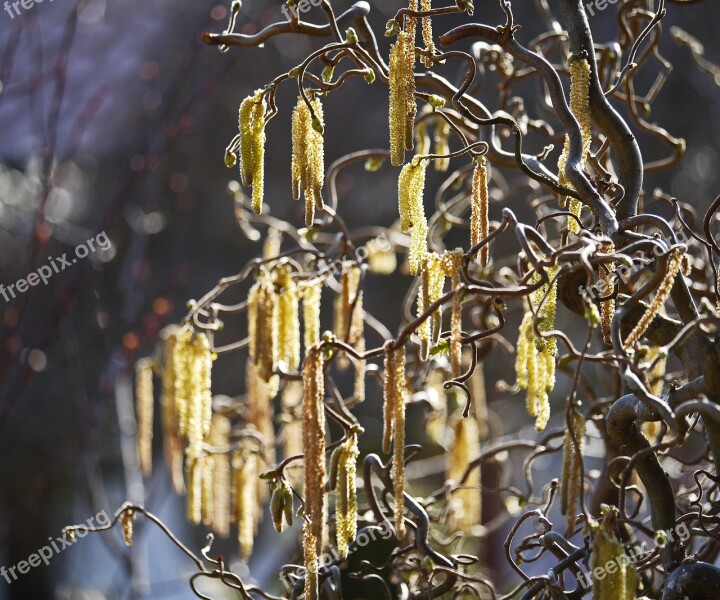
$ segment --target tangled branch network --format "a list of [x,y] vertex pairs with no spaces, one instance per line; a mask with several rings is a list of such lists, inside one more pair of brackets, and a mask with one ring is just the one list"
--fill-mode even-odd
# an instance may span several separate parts
[[[300,520],[301,559],[283,567],[275,593],[294,598],[597,598],[720,599],[719,541],[720,381],[718,247],[713,232],[720,196],[699,220],[694,207],[661,191],[645,193],[643,177],[681,163],[686,143],[645,118],[660,97],[671,66],[660,53],[666,1],[630,0],[617,4],[617,39],[597,45],[580,0],[536,1],[534,7],[547,32],[523,43],[510,1],[499,1],[504,24],[484,24],[469,0],[433,7],[430,0],[410,0],[387,24],[390,52],[384,54],[370,24],[370,3],[357,2],[339,15],[328,0],[318,1],[324,23],[304,21],[303,0],[290,16],[251,35],[235,33],[241,3],[233,2],[228,30],[203,39],[225,51],[261,46],[278,35],[305,36],[315,47],[301,63],[259,88],[239,104],[239,131],[226,150],[226,164],[240,169],[240,183],[231,183],[240,228],[254,241],[263,240],[262,254],[191,304],[184,321],[163,330],[156,353],[137,364],[138,453],[145,475],[151,474],[155,378],[161,382],[159,402],[166,461],[176,492],[187,495],[188,519],[226,537],[236,526],[241,557],[249,558],[266,499],[278,533]],[[324,102],[354,80],[388,88],[388,149],[357,150],[326,165]],[[347,227],[336,184],[339,172],[362,162],[368,179],[381,170],[397,169],[399,218],[393,226]],[[306,204],[304,227],[271,216],[264,188],[266,154],[265,131],[280,112],[292,113],[291,193]],[[523,394],[538,439],[503,438],[485,400],[484,361],[506,353],[515,355],[516,384],[491,381],[501,391]],[[127,504],[116,513],[131,544],[133,519],[142,515],[157,524],[197,567],[191,589],[205,577],[219,580],[245,597],[279,598],[243,580],[207,547],[197,557],[144,507]],[[404,320],[395,334],[364,306],[380,276],[400,276],[412,283],[398,310]],[[225,352],[243,355],[247,393],[236,399],[211,395],[213,361]],[[425,422],[425,447],[441,448],[444,485],[428,490],[427,475],[433,468],[419,445],[406,445],[406,411],[418,411]],[[673,27],[672,39],[689,49],[702,72],[718,73],[692,35]],[[537,459],[550,456],[563,465],[559,478],[540,483],[532,478]],[[363,428],[356,415],[359,405],[383,418],[382,440]],[[429,168],[446,175],[431,204],[424,199]],[[297,85],[297,103],[293,108],[275,102],[282,85]],[[487,560],[490,537],[505,533],[504,555]],[[536,86],[532,116],[514,89]],[[667,535],[646,552],[638,552],[658,532],[676,532],[681,525],[689,536]],[[230,288],[248,290],[240,304],[223,303]],[[475,98],[490,88],[498,90],[494,108]],[[437,36],[434,30],[448,18],[465,23]],[[646,93],[638,92],[645,72],[659,73]],[[658,160],[644,162],[640,139],[647,140]],[[518,197],[526,223],[506,205]],[[333,312],[333,331],[324,331],[320,317]],[[580,337],[556,329],[556,314]],[[692,0],[666,2],[679,12]],[[222,328],[238,314],[240,326]],[[590,441],[596,467],[588,468]],[[461,71],[456,81],[441,74]]]

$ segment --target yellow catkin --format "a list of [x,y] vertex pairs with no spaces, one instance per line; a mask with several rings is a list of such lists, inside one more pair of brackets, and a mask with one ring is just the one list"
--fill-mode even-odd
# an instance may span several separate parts
[[169,467],[172,484],[176,493],[181,494],[185,492],[185,486],[183,474],[183,450],[179,432],[179,426],[175,398],[176,376],[174,358],[174,349],[178,333],[181,329],[173,324],[163,329],[160,334],[160,338],[163,344],[163,353],[160,403],[162,415],[163,442],[165,459]]
[[[463,418],[460,410],[451,420],[454,437],[453,442],[447,457],[447,478],[457,483],[460,482],[469,464],[480,455],[479,432],[476,419],[471,415]],[[479,467],[472,470],[460,489],[452,496],[456,501],[456,510],[453,510],[453,522],[455,527],[460,530],[469,533],[474,526],[480,523],[481,510],[480,470]]]
[[[583,58],[573,58],[569,61],[570,79],[570,109],[579,122],[582,136],[583,146],[582,153],[578,167],[582,170],[590,149],[592,141],[592,135],[589,104],[589,91],[591,70],[588,61]],[[565,176],[565,169],[570,148],[569,136],[565,136],[565,144],[558,163],[559,175],[559,182],[563,185],[567,185],[571,187]],[[568,208],[575,216],[579,217],[583,203],[571,197]],[[575,234],[579,233],[579,226],[575,218],[568,217],[568,232]],[[565,202],[561,200],[561,205]]]
[[131,508],[122,512],[120,518],[122,529],[124,543],[129,547],[133,545],[133,526],[134,512]]
[[676,277],[680,269],[682,262],[683,252],[679,249],[673,249],[668,262],[668,267],[665,276],[658,287],[658,290],[651,304],[642,316],[627,338],[624,342],[623,346],[626,351],[632,348],[639,340],[645,332],[654,318],[663,306],[672,289]]
[[250,290],[248,298],[248,322],[249,354],[257,368],[259,376],[266,381],[270,381],[276,369],[278,358],[278,313],[277,298],[273,283],[264,269],[260,274],[257,281]]
[[320,336],[320,310],[322,286],[322,280],[318,279],[307,283],[303,288],[302,293],[303,308],[304,346],[306,350],[319,342]]
[[190,400],[192,393],[192,365],[193,357],[192,332],[188,327],[184,327],[177,333],[173,347],[173,360],[175,380],[174,387],[175,406],[177,414],[179,435],[187,437],[188,418]]
[[[489,234],[489,227],[488,208],[489,202],[487,165],[484,157],[480,157],[477,161],[474,169],[472,187],[471,220],[471,247],[475,246]],[[487,244],[480,249],[480,261],[482,268],[488,265],[489,249]]]
[[202,447],[205,437],[209,432],[212,414],[211,373],[213,358],[208,337],[204,332],[196,332],[192,341],[192,353],[189,368],[190,389],[187,411],[187,418],[186,435],[188,443],[186,450],[187,455],[194,458],[202,456]]
[[299,309],[299,298],[298,287],[292,275],[292,269],[286,265],[281,265],[276,270],[276,285],[278,316],[278,359],[285,363],[286,368],[292,371],[297,370],[300,362],[300,332]]
[[[350,330],[350,336],[354,341],[354,348],[359,355],[363,355],[366,349],[364,333],[365,313],[363,305],[363,292],[359,291],[357,297],[356,305],[352,316]],[[364,402],[366,393],[365,380],[367,368],[367,361],[363,358],[355,359],[354,402],[359,403]]]
[[324,141],[323,137],[324,123],[323,110],[319,98],[314,98],[310,101],[312,112],[303,97],[299,96],[292,118],[292,163],[291,167],[293,195],[298,200],[303,193],[305,198],[305,225],[309,227],[313,224],[315,209],[323,209],[322,190],[324,183]]
[[425,179],[426,162],[416,156],[412,161],[404,166],[399,176],[398,189],[400,224],[401,230],[405,233],[410,232],[411,238],[409,257],[410,273],[415,276],[419,273],[424,255],[427,249],[427,237],[428,229],[423,202]]
[[202,520],[202,500],[203,478],[203,469],[204,465],[202,457],[188,457],[187,462],[187,470],[188,474],[187,481],[187,518],[190,523],[196,525],[200,524]]
[[353,315],[353,306],[356,305],[358,296],[358,287],[360,279],[360,268],[353,263],[343,263],[340,279],[341,293],[335,298],[334,309],[334,333],[341,340],[346,341],[351,344],[355,342],[350,332]]
[[321,346],[312,346],[307,351],[303,371],[304,400],[303,417],[303,441],[305,460],[305,514],[309,520],[310,532],[317,542],[316,552],[320,554],[327,538],[325,483],[326,477],[325,452],[324,378],[324,368],[323,351]]
[[395,399],[393,406],[393,434],[392,438],[393,450],[392,472],[394,484],[396,536],[400,541],[405,537],[404,509],[404,495],[405,465],[404,458],[405,436],[405,400],[407,392],[406,387],[405,362],[405,347],[401,347],[395,351],[394,366],[395,370],[394,381],[396,386]]
[[446,155],[450,154],[449,137],[451,129],[449,122],[445,118],[438,116],[435,121],[434,144],[435,142],[434,154],[443,156],[434,160],[434,169],[438,172],[446,172],[450,165],[450,158]]
[[319,585],[318,574],[319,566],[317,546],[318,546],[318,540],[312,532],[312,524],[305,523],[303,529],[303,546],[305,566],[305,600],[318,600],[319,596]]
[[[584,446],[585,420],[581,413],[572,410],[570,417],[570,425],[565,433],[563,447],[563,459],[561,479],[561,505],[562,513],[567,517],[567,529],[570,535],[574,531],[582,481],[583,464],[582,455]],[[577,452],[572,440],[573,433],[578,443],[578,450]]]
[[269,228],[265,239],[263,245],[262,255],[264,259],[270,259],[278,256],[281,250],[282,238],[282,233],[277,228]]
[[[603,341],[607,344],[611,344],[611,331],[612,321],[615,311],[615,299],[610,299],[601,303],[601,330]],[[609,296],[614,291],[615,265],[614,261],[603,264],[600,268],[600,275],[602,283],[603,296]],[[603,252],[609,254],[614,252],[614,243],[607,241],[602,248]]]
[[267,108],[263,91],[258,89],[254,94],[244,99],[239,110],[240,156],[240,166],[241,178],[243,185],[248,186],[252,185],[252,210],[257,214],[262,213],[262,207],[264,188],[264,158],[265,136],[265,119]]
[[[461,376],[462,372],[462,300],[460,292],[453,295],[452,304],[451,321],[450,352],[451,366],[453,378],[457,378]],[[464,257],[462,248],[458,248],[451,252],[446,252],[443,257],[443,261],[447,276],[451,277],[451,286],[453,290],[457,290],[461,284],[462,276],[463,261]]]
[[253,141],[253,115],[255,100],[254,94],[245,98],[242,102],[239,109],[239,119],[238,119],[240,138],[240,159],[239,164],[242,184],[246,187],[252,186],[252,180],[254,172],[253,152],[254,148]]
[[414,121],[417,110],[415,99],[414,65],[415,59],[414,35],[402,30],[398,36],[390,51],[389,78],[390,95],[389,102],[389,124],[391,159],[391,164],[396,167],[404,163],[405,151],[413,149]]
[[207,470],[211,473],[212,489],[212,511],[213,515],[212,522],[212,528],[214,532],[222,537],[228,537],[230,529],[231,470],[228,455],[222,450],[228,446],[231,429],[231,423],[228,417],[214,413],[209,436],[209,443],[219,452],[210,456],[211,468]]
[[145,358],[139,360],[135,365],[136,379],[136,402],[137,436],[138,456],[141,470],[144,476],[150,476],[152,469],[152,450],[154,406],[153,383],[153,359]]
[[357,532],[357,506],[356,483],[356,465],[359,454],[357,434],[353,432],[349,434],[347,439],[339,449],[340,455],[338,463],[335,486],[337,497],[336,539],[338,552],[341,558],[347,558],[349,547],[349,543],[354,540]]
[[444,444],[444,437],[446,432],[447,420],[447,394],[443,384],[445,379],[443,373],[440,369],[432,369],[428,375],[426,387],[427,398],[430,405],[430,409],[426,419],[426,434],[429,440],[438,445]]
[[383,388],[383,428],[382,449],[385,454],[390,452],[393,436],[395,410],[395,406],[398,401],[397,394],[398,387],[395,381],[396,372],[395,363],[396,355],[392,347],[392,341],[387,341],[384,346],[384,362],[383,367],[384,371]]
[[[430,305],[439,299],[442,295],[445,275],[441,258],[437,253],[426,253],[423,264],[417,302],[418,317],[424,313]],[[422,322],[418,330],[418,334],[421,342],[421,358],[427,361],[431,344],[437,343],[442,327],[442,308],[436,308],[431,317]]]
[[212,526],[214,519],[214,484],[213,480],[214,472],[214,461],[212,456],[205,456],[200,459],[203,463],[202,476],[201,507],[201,513],[202,523],[206,526]]
[[241,558],[247,560],[251,556],[254,544],[254,538],[260,516],[258,497],[259,470],[257,454],[248,441],[243,440],[241,447],[235,452],[232,460],[233,476],[233,520],[238,526],[238,537]]
[[[599,568],[606,574],[603,578],[593,578],[593,600],[633,600],[635,596],[637,577],[635,564],[626,555],[622,544],[615,535],[615,524],[618,512],[616,507],[609,507],[605,512],[601,523],[593,526],[594,531],[592,547],[592,556],[591,567],[593,571]],[[605,568],[608,563],[613,563],[618,566],[612,573]]]
[[[436,49],[433,38],[432,27],[432,21],[431,17],[422,17],[422,35],[425,46],[425,51],[431,53],[435,53]],[[431,0],[421,0],[421,10],[425,12],[431,10]],[[423,63],[426,68],[430,68],[433,63],[429,58],[424,58]]]

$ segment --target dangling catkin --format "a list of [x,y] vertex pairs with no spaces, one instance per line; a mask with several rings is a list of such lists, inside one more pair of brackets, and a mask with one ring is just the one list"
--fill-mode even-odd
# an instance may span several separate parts
[[264,241],[262,255],[264,259],[269,259],[277,257],[280,253],[282,241],[282,233],[278,229],[271,227],[267,230],[267,235]]
[[[363,355],[366,349],[364,333],[365,313],[363,305],[363,292],[359,291],[351,319],[350,334],[351,339],[355,340],[354,347],[356,351],[359,355]],[[355,359],[354,402],[358,403],[364,402],[366,389],[365,384],[365,379],[367,367],[367,361],[363,358]]]
[[416,156],[413,160],[404,166],[399,176],[398,189],[400,224],[401,230],[405,233],[410,232],[411,240],[409,254],[410,274],[417,275],[420,270],[423,258],[427,249],[427,238],[428,228],[424,210],[423,197],[425,178],[426,162]]
[[396,350],[394,363],[395,369],[394,381],[396,386],[395,400],[393,404],[394,411],[393,422],[393,453],[392,472],[394,484],[396,538],[402,540],[405,535],[404,510],[404,477],[405,465],[404,458],[405,436],[405,408],[406,386],[405,363],[405,350],[403,346]]
[[[479,432],[475,418],[471,415],[463,418],[460,410],[451,418],[454,439],[448,455],[447,478],[459,484],[469,464],[480,455]],[[453,521],[457,529],[469,533],[474,526],[480,523],[481,511],[480,470],[478,466],[472,470],[460,489],[453,495],[459,502],[459,510],[453,512]]]
[[174,362],[174,349],[180,327],[173,325],[163,329],[160,334],[160,338],[163,344],[163,353],[160,403],[162,415],[163,442],[165,458],[170,470],[171,479],[175,493],[182,494],[186,491],[183,474],[183,450],[179,432],[179,425],[175,399],[176,377]]
[[266,450],[266,458],[269,463],[274,462],[275,433],[274,428],[273,399],[277,393],[278,387],[278,377],[274,376],[269,383],[259,376],[257,366],[248,358],[246,365],[246,387],[247,423],[255,428],[262,437],[263,445]]
[[258,498],[259,469],[257,455],[247,440],[243,440],[241,447],[236,451],[232,459],[233,477],[233,521],[237,523],[241,558],[247,560],[252,553],[254,538],[260,516]]
[[[626,554],[623,546],[616,536],[614,531],[618,510],[614,507],[609,507],[605,509],[602,523],[593,525],[594,533],[592,547],[592,559],[591,563],[592,571],[599,568],[606,575],[602,578],[593,579],[593,600],[634,600],[637,581],[637,574],[635,565]],[[617,564],[617,569],[611,572],[605,566],[611,563]]]
[[654,318],[658,313],[664,304],[671,291],[676,277],[681,267],[683,254],[682,250],[676,248],[672,250],[668,263],[667,271],[659,286],[655,297],[653,301],[624,342],[623,346],[626,351],[632,348],[645,332]]
[[196,458],[202,456],[202,445],[205,437],[208,433],[210,428],[212,413],[211,375],[213,357],[207,335],[203,332],[196,332],[192,341],[192,352],[189,365],[189,400],[187,406],[187,418],[186,435],[188,443],[186,454],[190,457]]
[[173,349],[173,372],[175,376],[174,387],[174,396],[178,422],[178,429],[181,436],[187,437],[189,406],[192,395],[192,371],[193,355],[192,332],[189,327],[184,327],[177,333]]
[[[580,124],[583,146],[578,168],[582,169],[590,149],[592,141],[592,135],[589,104],[590,77],[591,73],[590,65],[586,59],[574,57],[569,60],[570,78],[570,109]],[[559,176],[559,182],[563,185],[567,185],[571,187],[565,176],[565,170],[570,150],[570,140],[566,134],[564,147],[558,162]],[[577,218],[581,214],[582,203],[578,200],[570,197],[569,209]],[[579,233],[579,225],[576,219],[568,217],[568,232],[575,234]],[[565,199],[563,198],[560,205],[563,206]]]
[[258,279],[249,292],[248,301],[248,322],[249,354],[257,368],[259,376],[268,382],[272,378],[277,365],[278,355],[278,318],[279,314],[274,286],[267,273],[264,269],[258,276]]
[[355,342],[350,331],[353,314],[353,307],[358,297],[358,287],[360,279],[360,268],[354,263],[347,262],[343,264],[340,279],[341,293],[335,298],[334,309],[334,332],[337,338],[352,344]]
[[[420,285],[418,291],[417,308],[419,317],[426,311],[431,304],[435,302],[442,296],[445,274],[440,256],[435,252],[425,254],[423,261]],[[442,327],[442,310],[439,306],[433,313],[431,317],[422,322],[418,330],[418,334],[421,342],[421,360],[427,360],[431,344],[437,343]]]
[[278,319],[278,360],[283,361],[290,371],[296,371],[300,362],[300,332],[299,309],[299,295],[297,285],[292,275],[292,269],[287,265],[281,265],[276,270],[276,284]]
[[335,485],[337,498],[336,519],[336,539],[338,552],[341,558],[346,558],[348,554],[349,544],[355,538],[357,531],[357,507],[356,484],[356,462],[359,455],[357,434],[354,432],[349,434],[347,439],[335,452],[339,452]]
[[266,104],[263,90],[257,90],[254,94],[244,99],[240,106],[239,115],[240,149],[240,165],[241,179],[244,186],[252,186],[252,209],[257,214],[262,213],[262,207],[264,187],[264,160]]
[[292,182],[293,194],[296,200],[300,198],[302,192],[305,198],[305,222],[307,227],[312,226],[315,209],[321,210],[324,206],[321,192],[324,184],[324,142],[323,138],[324,118],[322,106],[318,97],[311,99],[312,112],[303,97],[299,96],[292,118]]
[[[425,46],[425,51],[431,53],[435,53],[436,49],[433,39],[432,26],[432,21],[431,17],[422,17],[422,35]],[[431,0],[421,0],[421,10],[424,12],[431,10]],[[423,57],[423,63],[426,68],[431,68],[433,63],[429,57]]]
[[[230,529],[231,468],[229,459],[225,451],[209,456],[213,466],[207,472],[211,472],[213,505],[212,506],[212,528],[214,532],[222,537],[228,537]],[[209,443],[218,450],[228,446],[231,429],[231,423],[227,416],[214,413],[209,436]]]
[[390,50],[389,79],[390,94],[389,103],[389,123],[391,162],[392,166],[399,166],[403,164],[405,156],[405,150],[413,149],[414,121],[416,113],[414,69],[415,58],[414,35],[401,30]]
[[149,358],[142,358],[135,365],[136,379],[136,407],[138,456],[141,470],[144,476],[150,476],[152,469],[152,450],[153,428],[154,399],[153,390],[153,361]]
[[319,342],[320,336],[320,309],[322,286],[322,280],[318,279],[306,283],[302,292],[303,310],[304,346],[306,350]]
[[[450,351],[451,365],[453,378],[457,378],[461,376],[462,372],[462,300],[460,292],[453,295],[451,319]],[[446,252],[443,256],[443,262],[447,276],[451,277],[451,286],[453,290],[457,290],[461,284],[463,261],[464,257],[462,248],[458,248],[451,252]]]
[[[606,344],[611,344],[611,329],[612,321],[615,311],[615,299],[610,299],[601,303],[601,329],[603,340]],[[610,295],[614,291],[615,265],[614,261],[603,264],[600,268],[601,281],[603,282],[604,296]],[[606,253],[614,253],[614,244],[608,241],[601,250]]]
[[[561,510],[567,519],[567,531],[571,536],[575,526],[582,481],[583,463],[582,456],[584,444],[585,424],[584,416],[579,412],[573,410],[570,415],[569,427],[565,432],[563,448],[563,459],[561,479]],[[577,452],[572,440],[573,434],[579,444]]]
[[395,406],[398,401],[397,394],[398,386],[395,381],[396,371],[395,362],[396,356],[395,352],[392,348],[392,341],[387,341],[384,346],[384,392],[383,415],[383,428],[382,449],[385,454],[390,452],[393,437],[395,410]]
[[326,476],[325,459],[324,374],[323,350],[321,346],[311,346],[306,353],[303,374],[304,397],[303,420],[303,441],[305,460],[305,514],[310,520],[310,532],[316,541],[316,553],[321,553],[327,538],[325,483]]
[[[283,423],[282,439],[283,443],[283,457],[286,458],[302,454],[303,450],[302,418],[303,390],[302,381],[289,381],[284,387],[281,398],[282,414],[281,419]],[[294,461],[285,470],[285,475],[296,490],[302,487],[302,464]]]
[[[488,182],[488,175],[485,157],[480,157],[476,162],[473,174],[472,191],[471,216],[471,247],[475,246],[489,234],[489,228],[488,207],[489,203]],[[480,263],[482,267],[486,267],[488,262],[489,254],[489,249],[487,244],[480,249]]]

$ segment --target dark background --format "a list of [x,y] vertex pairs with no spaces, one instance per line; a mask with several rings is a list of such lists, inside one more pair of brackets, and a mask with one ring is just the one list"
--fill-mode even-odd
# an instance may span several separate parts
[[[200,42],[200,33],[225,29],[229,3],[125,0],[46,0],[12,19],[4,10],[0,15],[0,281],[7,286],[103,230],[113,242],[111,251],[95,253],[9,303],[0,298],[0,565],[13,566],[60,534],[63,525],[83,522],[103,509],[111,515],[125,499],[138,499],[162,518],[195,550],[203,546],[205,533],[184,524],[182,500],[173,495],[162,466],[142,485],[133,466],[132,423],[126,423],[129,377],[136,358],[151,354],[159,328],[182,317],[187,299],[199,297],[225,275],[236,273],[260,249],[241,234],[226,186],[237,175],[223,166],[223,150],[237,128],[237,107],[244,96],[295,65],[322,41],[282,35],[259,49],[232,48],[225,54]],[[720,11],[716,0],[689,7],[669,6],[662,52],[676,65],[649,118],[687,141],[688,152],[681,166],[646,178],[647,192],[658,186],[703,211],[720,190],[717,147],[720,95],[711,75],[698,69],[687,48],[675,45],[666,30],[678,24],[704,42],[708,60],[720,63],[716,29]],[[191,564],[156,532],[138,524],[138,542],[130,553],[115,532],[87,538],[10,585],[0,578],[0,599],[192,597],[186,586]],[[327,164],[347,151],[387,146],[387,89],[379,81],[370,87],[358,78],[325,101]],[[266,199],[274,214],[302,227],[302,206],[291,200],[289,118],[297,90],[287,83],[278,90],[279,116],[268,125]],[[349,169],[339,180],[341,214],[351,226],[391,224],[396,218],[396,170],[386,168],[364,179],[361,169]],[[531,422],[519,408],[523,399],[493,392],[497,379],[515,379],[508,356],[497,352],[485,364],[489,402],[502,428],[496,435],[533,436]],[[263,523],[250,567],[254,580],[271,586],[280,564],[293,558],[296,537],[276,535]],[[393,330],[401,319],[397,302],[410,280],[397,274],[366,294],[367,307]],[[249,33],[282,17],[279,1],[246,0],[236,30]],[[243,356],[223,356],[214,369],[214,392],[235,395],[243,392]],[[523,43],[544,29],[532,2],[513,3]],[[384,24],[402,2],[373,2],[372,20],[385,56],[389,42],[383,36]],[[590,19],[597,42],[613,38],[616,25],[612,7]],[[476,1],[476,19],[493,25],[504,22],[495,2]],[[365,422],[379,422],[379,388],[370,383]],[[497,109],[495,83],[490,77],[477,94],[491,110]],[[645,159],[661,157],[667,150],[640,136]],[[524,87],[526,109],[537,117],[536,87]],[[506,204],[527,217],[526,198],[511,198]],[[435,20],[436,34],[460,21],[454,17]],[[237,556],[234,539],[216,545],[226,554]],[[641,80],[649,86],[658,70],[652,66]],[[456,65],[446,67],[444,74],[454,80]],[[309,18],[320,23],[323,14],[316,8]],[[334,0],[336,13],[351,3]],[[443,481],[440,472],[428,488]],[[233,565],[245,577],[246,565]]]

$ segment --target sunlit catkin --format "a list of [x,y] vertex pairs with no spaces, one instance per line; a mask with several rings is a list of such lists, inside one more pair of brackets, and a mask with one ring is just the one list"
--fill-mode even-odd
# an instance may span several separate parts
[[184,327],[177,333],[173,347],[173,372],[175,376],[174,385],[174,391],[175,407],[177,415],[179,435],[187,437],[189,406],[192,393],[193,354],[192,333],[190,327]]
[[336,297],[334,307],[334,333],[341,340],[346,341],[352,345],[355,341],[352,336],[351,327],[354,309],[356,307],[358,296],[358,288],[360,280],[360,268],[353,263],[348,263],[343,264],[341,276],[340,277],[340,285],[341,289],[340,294]]
[[207,470],[211,472],[212,490],[212,528],[214,532],[222,537],[228,537],[230,529],[231,470],[228,455],[222,450],[228,446],[231,429],[231,423],[228,417],[214,413],[209,436],[209,442],[218,452],[209,457],[212,462],[211,469]]
[[392,341],[387,341],[384,347],[384,377],[383,381],[384,385],[383,420],[383,428],[382,449],[384,453],[389,453],[391,448],[393,433],[393,428],[395,413],[395,405],[398,401],[397,394],[398,387],[395,381],[396,372],[395,363],[396,356],[395,352],[392,348]]
[[304,346],[306,350],[319,342],[320,336],[320,309],[322,286],[323,284],[321,279],[308,282],[302,288],[304,341]]
[[[604,509],[604,515],[600,524],[595,524],[593,528],[594,532],[592,546],[592,555],[591,568],[593,572],[597,569],[604,573],[604,577],[593,579],[593,600],[634,600],[637,580],[637,574],[635,565],[625,553],[623,545],[617,538],[614,531],[618,510],[614,507],[609,507]],[[609,564],[617,565],[616,569],[611,570],[605,567]]]
[[322,190],[324,183],[324,119],[323,110],[319,98],[314,98],[309,101],[312,107],[312,111],[301,94],[298,99],[292,118],[292,185],[294,198],[299,200],[301,192],[305,198],[305,225],[309,227],[313,224],[315,209],[323,209]]
[[174,351],[177,336],[180,330],[178,326],[172,325],[163,329],[160,334],[160,338],[163,344],[162,352],[163,356],[162,365],[160,402],[162,414],[163,443],[165,459],[169,467],[172,484],[176,493],[181,494],[185,492],[185,486],[183,472],[183,449],[179,431],[178,417],[176,407],[175,393],[177,376],[175,372]]
[[335,452],[339,452],[335,485],[337,499],[336,510],[336,540],[338,552],[341,558],[347,558],[350,542],[355,539],[357,531],[356,461],[359,455],[357,434],[353,432],[348,434],[348,438]]
[[135,365],[136,381],[136,398],[137,440],[139,464],[143,475],[149,476],[152,470],[152,450],[154,406],[153,383],[153,361],[149,358],[142,358]]
[[233,521],[237,523],[238,529],[238,537],[241,558],[247,560],[252,553],[254,538],[260,516],[258,501],[258,488],[259,478],[258,457],[249,441],[243,440],[241,447],[236,451],[232,459],[233,477]]
[[[578,168],[582,169],[590,149],[592,141],[592,135],[589,102],[589,95],[591,70],[588,61],[583,58],[574,57],[569,60],[570,80],[570,109],[578,121],[581,130],[583,146]],[[565,136],[565,144],[558,163],[560,184],[568,185],[565,175],[565,170],[570,149],[569,137]],[[576,217],[580,216],[582,202],[571,197],[568,208]],[[579,225],[576,218],[568,217],[568,232],[575,234],[579,233]]]
[[249,354],[257,368],[259,376],[266,381],[270,380],[276,368],[278,357],[278,313],[277,298],[273,283],[268,274],[263,270],[259,275],[257,281],[250,290],[248,298],[248,322]]
[[401,230],[405,233],[410,232],[411,239],[409,255],[410,274],[418,275],[422,264],[422,260],[427,250],[427,238],[428,228],[424,210],[423,199],[425,180],[426,161],[421,160],[416,156],[413,160],[404,166],[399,176],[398,189],[400,224]]
[[[451,420],[454,437],[453,442],[448,455],[447,474],[446,478],[452,480],[458,485],[470,463],[480,455],[479,432],[476,420],[471,414],[464,419],[459,410]],[[480,467],[471,470],[462,487],[452,497],[458,501],[458,510],[453,511],[453,518],[454,526],[461,531],[468,532],[476,525],[480,523],[481,511]]]
[[257,214],[262,213],[262,207],[264,188],[264,157],[265,135],[265,119],[267,108],[263,91],[258,89],[254,94],[245,99],[241,104],[239,112],[240,154],[240,166],[241,178],[243,185],[248,186],[252,185],[252,209]]
[[283,362],[290,371],[296,371],[300,362],[300,331],[298,286],[293,277],[292,269],[287,265],[281,265],[276,270],[276,284],[278,319],[278,359]]
[[461,376],[462,372],[462,296],[460,291],[458,291],[462,280],[462,273],[464,256],[462,248],[458,248],[451,252],[446,252],[443,257],[443,260],[447,276],[451,277],[451,288],[457,292],[453,295],[452,304],[451,320],[450,353],[451,365],[453,378],[457,378]]
[[396,536],[400,541],[405,537],[404,509],[404,495],[405,465],[404,458],[405,436],[405,398],[407,393],[406,386],[405,363],[405,350],[402,346],[395,351],[394,365],[395,369],[394,381],[396,386],[395,399],[393,406],[394,410],[393,425],[393,451],[392,472],[394,484]]
[[415,58],[414,35],[402,30],[398,35],[390,51],[389,76],[390,97],[389,102],[389,125],[391,164],[396,167],[404,163],[405,151],[413,149],[414,121],[416,113],[414,69]]
[[208,337],[204,332],[198,332],[193,336],[192,345],[192,353],[189,365],[189,380],[190,378],[186,434],[188,445],[185,453],[190,457],[197,457],[202,456],[202,444],[209,431],[212,415],[211,373],[213,358]]
[[189,456],[187,462],[187,496],[186,500],[187,506],[187,518],[190,523],[196,525],[200,524],[202,520],[202,503],[203,475],[204,463],[202,457],[193,457]]
[[274,446],[275,438],[274,425],[273,400],[278,390],[278,377],[274,375],[268,383],[260,376],[256,365],[248,358],[246,365],[246,422],[255,428],[262,438],[263,444],[266,449],[266,459],[270,462],[274,462]]
[[[612,321],[615,311],[615,299],[610,299],[601,302],[601,330],[603,341],[607,344],[611,344],[611,329]],[[607,262],[600,266],[600,274],[603,292],[603,296],[610,296],[614,290],[615,266],[615,262]],[[614,253],[614,244],[608,241],[602,248],[604,253]]]
[[304,397],[303,420],[303,441],[305,460],[305,514],[310,520],[310,532],[316,541],[316,551],[319,555],[326,542],[327,536],[325,484],[326,476],[325,453],[324,379],[324,368],[323,351],[321,346],[311,346],[306,353],[303,374]]
[[[429,306],[438,300],[442,295],[445,275],[441,258],[437,253],[426,253],[423,262],[420,285],[418,291],[417,308],[419,317],[427,310]],[[442,310],[439,306],[429,318],[424,320],[419,327],[418,332],[421,344],[421,358],[427,361],[431,344],[437,343],[442,327]]]
[[683,254],[682,250],[678,249],[673,249],[668,262],[667,271],[659,286],[654,299],[624,342],[623,346],[626,351],[630,349],[638,342],[662,307],[670,293],[677,275],[681,267]]
[[270,227],[267,232],[265,240],[264,239],[262,254],[264,259],[269,259],[277,257],[280,253],[282,241],[282,233],[277,229],[273,227]]
[[[435,53],[436,50],[433,38],[432,25],[432,21],[431,17],[422,17],[422,35],[425,46],[425,51],[431,54]],[[421,0],[421,10],[424,12],[431,10],[431,0]],[[433,64],[429,57],[423,57],[423,63],[426,68],[430,68]]]
[[[584,445],[585,423],[584,416],[579,412],[573,410],[570,415],[569,427],[565,432],[563,447],[563,458],[561,480],[561,509],[567,520],[567,530],[571,536],[575,526],[582,481],[583,467],[582,453]],[[577,450],[573,442],[573,435],[577,441]]]
[[288,483],[284,480],[281,481],[276,483],[275,482],[270,504],[270,510],[273,524],[277,532],[280,533],[288,526],[292,525],[293,519],[293,496],[292,491]]
[[[489,234],[488,206],[489,201],[488,184],[488,175],[486,162],[483,156],[476,161],[473,174],[471,212],[471,247],[475,246]],[[482,267],[487,266],[489,255],[489,249],[487,244],[480,249],[480,263]]]

